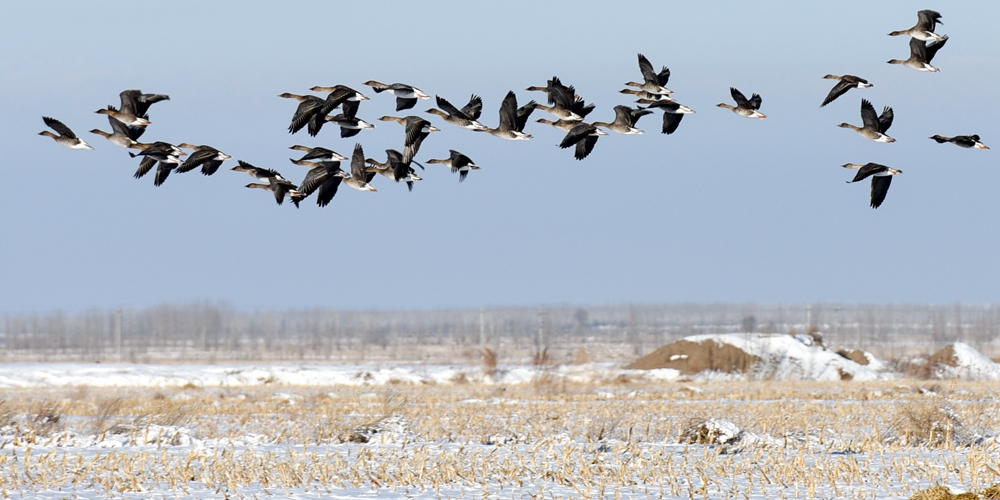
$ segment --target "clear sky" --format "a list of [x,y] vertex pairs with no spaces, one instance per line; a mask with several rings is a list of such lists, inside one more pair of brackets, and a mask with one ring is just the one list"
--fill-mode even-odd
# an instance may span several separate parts
[[[929,140],[930,135],[980,134],[986,144],[1000,148],[996,86],[1000,76],[1000,3],[987,1],[932,4],[899,1],[797,2],[607,2],[567,3],[485,2],[170,2],[169,7],[129,2],[6,2],[0,8],[6,26],[0,33],[0,166],[7,189],[0,199],[0,311],[21,311],[146,305],[193,300],[227,301],[239,308],[424,308],[579,303],[752,301],[757,302],[990,302],[1000,300],[1000,152],[963,149]],[[636,53],[670,69],[677,100],[695,109],[672,136],[659,135],[660,114],[641,119],[644,136],[604,136],[584,162],[556,146],[564,133],[531,121],[532,141],[513,142],[452,127],[426,113],[430,100],[405,113],[433,118],[443,131],[427,137],[416,159],[423,162],[459,149],[483,167],[462,183],[444,167],[430,164],[413,191],[380,177],[375,194],[342,188],[329,207],[276,205],[269,193],[243,188],[252,178],[229,170],[235,159],[210,178],[195,172],[171,176],[162,187],[131,177],[139,161],[88,130],[110,128],[98,109],[113,103],[124,88],[171,95],[150,109],[151,124],[142,140],[209,144],[254,165],[273,168],[298,183],[307,169],[289,163],[291,144],[321,145],[349,155],[357,140],[369,157],[384,158],[385,148],[402,149],[403,127],[376,118],[395,113],[393,97],[360,85],[367,80],[410,83],[461,106],[473,92],[484,97],[483,123],[495,127],[500,100],[513,88],[520,104],[545,95],[523,90],[557,75],[597,108],[588,118],[610,122],[624,82],[639,78]],[[286,132],[296,103],[276,95],[344,83],[369,95],[357,114],[379,127],[344,140],[331,125],[316,138]],[[921,73],[886,61],[908,57],[908,39],[885,34],[912,26],[921,7],[940,10],[950,40],[933,61],[942,73]],[[835,124],[860,122],[860,99],[895,109],[894,144],[877,144]],[[869,183],[844,184],[855,174],[839,165],[871,161],[901,169],[880,209],[868,207]],[[93,152],[69,150],[39,135],[43,115],[60,119],[96,148]],[[762,95],[766,120],[749,120],[714,106],[730,100],[728,87]],[[860,75],[876,87],[851,91],[823,109],[818,106],[834,82],[820,78],[827,73]]]

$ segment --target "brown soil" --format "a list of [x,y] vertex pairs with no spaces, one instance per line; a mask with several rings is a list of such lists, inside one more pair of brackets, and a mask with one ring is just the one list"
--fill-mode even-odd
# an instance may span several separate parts
[[865,351],[856,349],[852,350],[841,350],[837,351],[837,354],[856,363],[860,365],[868,365],[869,361],[865,354]]
[[958,362],[953,345],[949,345],[931,355],[928,359],[928,364],[932,366],[943,365],[954,367],[958,366]]
[[681,340],[664,346],[626,366],[625,369],[649,369],[670,368],[679,370],[682,374],[691,375],[707,370],[719,371],[729,373],[745,373],[750,371],[762,360],[757,356],[747,353],[741,349],[728,344],[719,343],[713,340],[707,340],[699,342]]

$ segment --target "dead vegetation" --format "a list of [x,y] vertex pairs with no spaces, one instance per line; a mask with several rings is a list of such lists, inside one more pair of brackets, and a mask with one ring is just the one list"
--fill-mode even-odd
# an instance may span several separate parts
[[[581,490],[573,496],[590,498],[635,484],[656,485],[650,496],[693,497],[783,497],[816,498],[837,488],[851,498],[868,498],[877,486],[886,496],[913,497],[916,484],[962,484],[974,491],[997,482],[997,464],[988,442],[968,438],[1000,427],[1000,413],[990,409],[995,387],[992,383],[950,382],[931,387],[893,382],[870,383],[752,382],[701,384],[551,384],[540,390],[535,385],[501,386],[473,383],[445,387],[413,385],[382,387],[293,388],[268,386],[249,389],[88,390],[86,394],[59,390],[3,391],[1,409],[13,425],[0,429],[6,448],[0,455],[0,489],[30,497],[31,491],[95,484],[115,494],[144,492],[159,484],[181,491],[195,483],[217,490],[235,492],[250,484],[266,484],[269,489],[310,488],[317,491],[354,486],[385,488],[502,485],[515,487],[525,481],[573,484]],[[89,434],[100,431],[109,439],[158,447],[87,454],[78,448],[59,448],[67,433]],[[997,486],[980,492],[981,498],[996,498]],[[200,446],[177,446],[198,439]],[[255,443],[252,447],[225,443]],[[728,452],[738,442],[739,453]]]

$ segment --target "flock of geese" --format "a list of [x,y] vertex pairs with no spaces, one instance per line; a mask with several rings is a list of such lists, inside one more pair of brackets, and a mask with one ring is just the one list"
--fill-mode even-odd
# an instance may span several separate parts
[[[533,136],[523,130],[535,109],[549,113],[554,119],[539,118],[535,121],[566,132],[558,147],[574,149],[575,159],[582,160],[592,152],[599,138],[611,132],[628,135],[644,133],[635,126],[641,117],[662,111],[661,134],[674,134],[684,116],[695,111],[677,102],[666,85],[671,75],[667,66],[658,71],[644,55],[637,55],[642,82],[628,81],[621,93],[634,96],[638,106],[617,105],[613,122],[584,121],[596,106],[585,102],[576,92],[574,86],[563,84],[557,76],[547,81],[545,86],[529,86],[526,90],[546,93],[546,105],[532,100],[519,107],[514,91],[509,91],[500,104],[498,126],[491,128],[479,122],[484,100],[475,94],[461,109],[439,96],[434,96],[437,107],[425,110],[447,124],[509,140],[529,140]],[[315,192],[318,206],[328,205],[342,183],[358,191],[377,191],[371,184],[377,174],[407,185],[411,191],[415,182],[421,180],[413,166],[425,167],[414,159],[426,137],[440,129],[418,115],[380,117],[379,121],[396,122],[404,128],[403,150],[387,149],[385,162],[367,158],[360,143],[355,145],[350,158],[324,147],[290,146],[305,155],[292,163],[310,168],[298,186],[273,169],[257,167],[240,159],[231,170],[247,173],[259,181],[245,187],[270,191],[280,206],[287,195],[296,206]],[[213,175],[230,156],[209,145],[176,144],[160,141],[145,143],[139,141],[150,124],[148,110],[152,104],[169,99],[168,95],[126,90],[120,93],[120,104],[95,111],[108,116],[111,131],[90,130],[116,145],[138,151],[128,155],[142,158],[133,177],[141,178],[157,166],[153,185],[161,186],[172,172],[185,173],[200,167],[203,175]],[[288,129],[292,135],[304,129],[315,138],[326,124],[339,127],[342,139],[352,137],[376,126],[357,117],[360,103],[370,98],[344,84],[331,87],[314,86],[309,90],[328,94],[324,96],[283,93],[278,96],[298,101]],[[889,64],[900,64],[924,72],[939,72],[930,63],[949,38],[934,33],[942,15],[932,10],[920,10],[917,24],[908,30],[892,31],[889,36],[909,36],[910,57],[905,60],[890,59]],[[841,122],[840,127],[852,129],[868,140],[887,143],[896,141],[886,133],[893,123],[893,108],[886,106],[880,115],[870,101],[861,99],[861,126]],[[846,163],[842,167],[858,170],[851,183],[871,177],[870,207],[877,208],[883,203],[893,176],[903,171],[872,162],[864,164]],[[372,80],[364,83],[376,94],[387,93],[395,97],[396,112],[408,110],[430,95],[411,85],[400,83],[387,84]],[[723,103],[717,105],[743,117],[763,119],[761,95],[754,93],[749,99],[735,87],[729,90],[735,105]],[[43,116],[44,123],[57,133],[46,131],[40,133],[71,149],[94,149],[59,120]],[[851,89],[873,87],[866,79],[851,75],[827,75],[822,78],[838,80],[820,106],[825,106]],[[469,172],[480,168],[470,157],[452,148],[447,159],[427,159],[426,163],[446,165],[464,181]],[[933,135],[931,139],[968,148],[988,149],[976,135],[948,137]],[[349,171],[340,164],[350,160]]]

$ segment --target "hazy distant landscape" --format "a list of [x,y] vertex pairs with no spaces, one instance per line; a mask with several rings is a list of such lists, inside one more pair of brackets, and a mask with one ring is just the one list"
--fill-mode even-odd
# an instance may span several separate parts
[[792,333],[821,332],[827,343],[841,349],[863,349],[885,359],[929,354],[952,342],[965,342],[990,357],[1000,355],[1000,305],[749,304],[568,306],[407,311],[343,311],[331,309],[242,311],[222,303],[193,303],[142,308],[98,309],[75,313],[54,312],[0,315],[0,359],[26,361],[212,362],[217,361],[387,361],[440,363],[478,363],[482,348],[491,348],[500,363],[527,364],[542,349],[553,363],[577,362],[581,347],[587,347],[588,361],[629,362],[667,343],[691,335],[725,333]]

